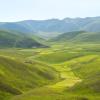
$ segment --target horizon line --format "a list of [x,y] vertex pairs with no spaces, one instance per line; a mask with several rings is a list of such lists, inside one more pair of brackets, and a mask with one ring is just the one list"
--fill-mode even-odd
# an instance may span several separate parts
[[0,21],[0,23],[8,23],[13,22],[11,23],[16,22],[29,21],[41,21],[54,20],[58,20],[71,19],[80,19],[93,18],[99,18],[100,16],[89,16],[85,17],[70,17],[58,18],[52,18],[40,19],[24,19],[13,21]]

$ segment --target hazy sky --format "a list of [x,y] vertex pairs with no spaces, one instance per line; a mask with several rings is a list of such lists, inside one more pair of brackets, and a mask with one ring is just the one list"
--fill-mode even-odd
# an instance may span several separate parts
[[100,0],[0,0],[0,21],[13,21],[33,19],[33,20],[40,19],[40,20],[43,19],[57,18],[62,19],[66,17],[87,17],[100,16]]

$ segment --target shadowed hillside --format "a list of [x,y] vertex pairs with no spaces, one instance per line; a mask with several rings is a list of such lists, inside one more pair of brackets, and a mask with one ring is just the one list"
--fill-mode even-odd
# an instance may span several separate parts
[[0,32],[0,47],[12,47],[25,48],[39,47],[46,47],[46,46],[40,43],[32,37],[32,38],[29,36],[23,34],[19,32],[10,31],[6,31],[2,30]]

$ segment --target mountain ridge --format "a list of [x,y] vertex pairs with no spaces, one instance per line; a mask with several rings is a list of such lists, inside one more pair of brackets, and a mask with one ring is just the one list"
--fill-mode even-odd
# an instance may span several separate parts
[[73,31],[78,31],[82,30],[92,32],[100,32],[100,17],[98,16],[99,17],[94,17],[78,18],[65,18],[61,20],[60,19],[56,19],[40,20],[26,20],[15,22],[1,22],[0,25],[0,29],[12,30],[16,30],[20,32],[28,33],[29,35],[29,33],[34,34],[38,34],[40,32],[61,32],[61,33]]

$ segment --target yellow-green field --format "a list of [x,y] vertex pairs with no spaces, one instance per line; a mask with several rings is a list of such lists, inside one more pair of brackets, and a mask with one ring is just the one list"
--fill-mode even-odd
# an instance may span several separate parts
[[20,49],[0,49],[0,96],[0,100],[100,100],[100,52],[100,48],[98,44],[97,45],[92,44],[72,45],[73,44],[68,45],[62,44],[58,44],[60,45],[52,45],[52,46],[48,48]]

